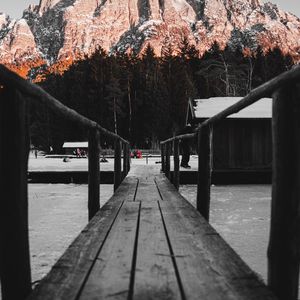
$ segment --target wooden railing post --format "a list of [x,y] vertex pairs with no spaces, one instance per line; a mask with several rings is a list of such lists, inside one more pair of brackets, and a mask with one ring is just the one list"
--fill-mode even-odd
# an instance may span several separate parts
[[0,209],[0,272],[2,295],[2,300],[15,299],[25,299],[31,291],[31,282],[30,259],[28,231],[27,171],[29,148],[29,139],[26,102],[21,97],[20,93],[16,90],[10,90],[3,88],[0,91],[1,102],[0,117],[0,172],[1,176],[0,185],[1,194]]
[[89,132],[88,157],[88,167],[89,171],[88,180],[88,217],[90,221],[96,213],[100,208],[100,164],[99,160],[100,150],[100,135],[99,131],[95,129],[91,129]]
[[273,96],[273,116],[272,120],[273,140],[273,172],[270,238],[268,250],[268,285],[279,299],[290,300],[298,299],[299,266],[300,250],[300,154],[300,87],[289,86],[276,91]]
[[118,188],[122,180],[121,175],[121,141],[119,140],[115,140],[114,155],[114,191]]
[[122,163],[123,164],[122,171],[122,181],[125,178],[126,174],[126,145],[122,143],[121,144],[121,149],[123,158]]
[[165,170],[165,144],[161,144],[161,170],[164,174]]
[[212,156],[211,148],[212,132],[208,125],[199,129],[197,137],[198,141],[198,170],[197,193],[197,209],[207,221],[209,221],[210,201],[211,176],[211,154]]
[[127,165],[128,169],[127,174],[130,170],[131,158],[131,155],[130,144],[127,144]]
[[123,144],[123,177],[122,175],[123,179],[124,179],[128,173],[128,162],[129,164],[128,155],[128,144],[124,143]]
[[173,183],[177,190],[179,189],[180,179],[180,175],[179,162],[180,164],[179,157],[179,140],[175,139],[177,140],[174,140],[174,168]]
[[170,155],[171,149],[170,144],[169,142],[165,144],[165,155],[166,153],[165,161],[166,159],[165,164],[165,173],[166,177],[170,180]]

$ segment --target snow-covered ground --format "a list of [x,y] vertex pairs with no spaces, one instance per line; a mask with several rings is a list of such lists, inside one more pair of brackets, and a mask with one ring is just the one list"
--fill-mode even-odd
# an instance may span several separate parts
[[[29,184],[29,228],[32,272],[32,281],[40,280],[49,271],[51,267],[80,232],[84,228],[88,221],[87,201],[88,197],[88,185],[64,184]],[[110,198],[113,193],[113,185],[100,185],[100,191],[101,207]]]
[[[63,162],[63,158],[51,158],[39,157],[36,159],[31,156],[29,160],[28,167],[29,172],[30,171],[88,171],[88,158],[76,158],[72,159],[68,162]],[[140,159],[135,158],[131,159],[131,163],[134,167],[134,165],[144,165],[151,164],[149,165],[160,164],[161,159],[158,155],[154,157],[144,157]],[[107,163],[100,163],[100,169],[103,171],[112,171],[114,168],[114,160],[109,158]],[[192,168],[189,170],[196,170],[197,168],[198,159],[196,155],[191,155],[190,164]],[[171,166],[171,170],[173,170],[173,155],[170,159]],[[185,169],[181,169],[182,171],[187,170]]]
[[[44,276],[73,240],[87,224],[87,185],[63,184],[29,184],[29,223],[32,271],[33,281],[39,280]],[[211,215],[211,223],[217,230],[250,266],[265,279],[267,267],[266,253],[268,240],[270,212],[270,199],[271,187],[267,185],[238,185],[234,186],[212,186]],[[180,187],[180,192],[195,205],[196,195],[196,185],[186,185]],[[113,185],[101,185],[101,206],[105,203],[113,193]]]
[[[271,185],[232,185],[230,186],[212,186],[211,191],[211,200],[210,223],[242,258],[245,262],[265,280],[267,279],[267,248],[268,244],[270,220]],[[180,193],[194,205],[196,202],[196,185],[184,185],[180,187]]]

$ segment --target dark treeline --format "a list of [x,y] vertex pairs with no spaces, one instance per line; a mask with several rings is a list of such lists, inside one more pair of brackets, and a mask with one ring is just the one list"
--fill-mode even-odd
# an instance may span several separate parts
[[[76,63],[62,75],[49,74],[41,84],[43,88],[66,105],[129,140],[133,147],[141,148],[150,147],[154,148],[158,147],[158,141],[169,137],[183,127],[185,122],[188,98],[204,98],[222,96],[244,96],[252,89],[290,68],[292,64],[291,57],[283,55],[279,49],[275,49],[265,54],[260,49],[250,56],[244,56],[241,50],[232,51],[228,47],[221,51],[217,43],[200,58],[197,50],[184,39],[181,44],[178,52],[174,56],[172,48],[167,46],[163,48],[161,57],[156,57],[152,48],[148,46],[140,56],[117,53],[109,55],[100,48],[90,57]],[[54,115],[43,106],[35,104],[31,109],[31,144],[47,150],[52,146],[55,152],[59,152],[64,141],[75,141],[86,140],[87,133],[81,128]],[[102,138],[102,146],[111,146],[111,141]]]

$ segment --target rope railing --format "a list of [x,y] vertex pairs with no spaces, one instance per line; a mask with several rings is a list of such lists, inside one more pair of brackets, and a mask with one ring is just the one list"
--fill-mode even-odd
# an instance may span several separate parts
[[[198,166],[197,193],[196,208],[208,222],[209,221],[211,176],[212,170],[212,133],[213,126],[227,117],[249,106],[263,98],[268,97],[273,97],[272,128],[272,155],[273,159],[272,168],[272,194],[271,217],[270,235],[268,251],[268,285],[278,298],[284,300],[290,299],[294,300],[298,299],[299,268],[300,256],[300,212],[299,208],[300,204],[300,84],[300,66],[296,66],[292,70],[285,72],[273,79],[251,91],[246,97],[200,124],[196,129],[194,133],[176,136],[161,142],[161,152],[162,170],[178,190],[180,181],[179,158],[179,140],[197,138]],[[174,167],[173,176],[171,176],[170,165],[170,156],[173,148],[174,156]]]
[[[104,135],[114,139],[115,144],[114,167],[114,190],[116,190],[130,169],[130,143],[118,135],[104,128],[96,122],[85,117],[65,105],[38,86],[25,80],[4,66],[0,64],[0,98],[1,102],[0,111],[0,168],[1,180],[0,184],[2,197],[0,203],[0,272],[2,299],[25,299],[31,291],[31,274],[28,232],[28,202],[27,189],[28,157],[30,149],[27,102],[25,97],[43,104],[64,119],[75,122],[88,130],[88,216],[90,221],[100,208],[100,166],[99,162],[100,148],[100,135]],[[122,151],[123,153],[123,171],[122,168]]]

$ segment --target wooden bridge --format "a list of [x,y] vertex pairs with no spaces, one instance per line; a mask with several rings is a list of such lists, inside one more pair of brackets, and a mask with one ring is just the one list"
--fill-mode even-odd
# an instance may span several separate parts
[[[205,299],[297,299],[299,275],[300,200],[300,104],[298,83],[300,76],[300,66],[285,73],[256,89],[236,104],[201,124],[196,133],[172,138],[162,143],[162,171],[156,166],[130,167],[129,142],[63,105],[40,88],[22,79],[0,65],[0,97],[1,101],[0,120],[0,162],[1,184],[0,219],[0,271],[2,299]],[[268,286],[266,286],[209,224],[211,161],[211,129],[222,119],[269,95],[273,95],[273,178],[270,239],[268,253]],[[89,131],[89,194],[88,205],[90,222],[53,267],[51,271],[33,291],[31,287],[30,259],[28,235],[27,168],[29,146],[26,101],[29,96],[32,101],[40,101],[65,118],[79,123]],[[197,194],[197,210],[188,203],[178,192],[180,180],[179,163],[179,139],[197,138],[199,159]],[[99,155],[100,134],[115,138],[114,196],[100,209],[99,205],[100,189]],[[174,176],[170,182],[170,157],[172,151],[174,156]],[[4,151],[4,143],[12,152]]]

